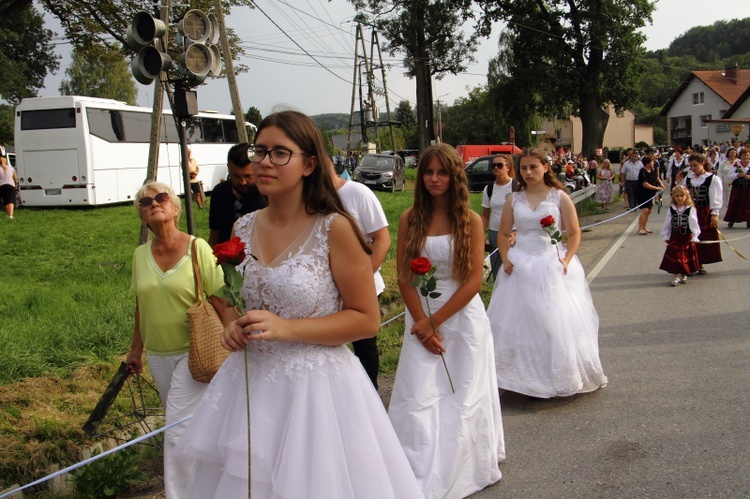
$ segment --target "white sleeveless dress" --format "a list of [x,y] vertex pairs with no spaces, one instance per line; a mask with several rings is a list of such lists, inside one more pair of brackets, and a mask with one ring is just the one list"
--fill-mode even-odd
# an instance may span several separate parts
[[[347,347],[271,341],[249,342],[248,353],[252,436],[252,499],[271,498],[395,499],[421,497],[421,492],[379,397],[358,360]],[[321,317],[337,312],[342,308],[342,301],[332,276],[329,263],[328,233],[333,216],[318,218],[315,224],[273,262],[264,262],[253,228],[258,211],[241,218],[235,225],[235,232],[245,243],[248,257],[242,296],[248,309],[266,309],[284,318]],[[196,469],[189,497],[230,499],[247,497],[247,429],[244,351],[232,353],[211,382],[179,445],[179,449],[187,459],[196,459]]]
[[513,194],[512,205],[517,232],[515,245],[508,251],[508,259],[514,266],[511,276],[500,270],[487,311],[491,324],[495,350],[497,381],[500,388],[535,397],[546,398],[589,392],[606,385],[607,381],[599,359],[598,334],[599,321],[585,277],[584,271],[577,256],[572,259],[565,275],[559,259],[565,256],[565,248],[561,243],[557,249],[539,222],[545,217],[552,214],[560,230],[560,190],[553,188],[535,210],[531,209],[524,190]]
[[[498,463],[506,458],[498,390],[495,378],[492,339],[489,324],[481,298],[478,293],[466,306],[443,323],[439,328],[446,351],[444,355],[455,389],[453,394],[441,358],[427,351],[416,337],[409,332],[414,322],[407,309],[403,342],[388,413],[426,498],[463,498],[498,481],[501,477]],[[431,312],[437,311],[458,289],[459,283],[452,279],[452,239],[450,235],[427,237],[422,255],[429,258],[436,268],[438,298],[429,300]],[[420,295],[423,308],[427,313],[425,298]]]

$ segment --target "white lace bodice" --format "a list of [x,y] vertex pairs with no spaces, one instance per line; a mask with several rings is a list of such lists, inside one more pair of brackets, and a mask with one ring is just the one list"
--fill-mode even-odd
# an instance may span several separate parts
[[[257,211],[240,218],[234,226],[235,233],[245,243],[246,259],[243,263],[245,279],[241,292],[247,310],[267,310],[283,318],[289,319],[319,317],[326,316],[342,310],[342,301],[330,270],[328,238],[331,222],[337,215],[319,216],[308,232],[302,233],[275,261],[268,263],[258,258],[260,247],[254,229]],[[260,364],[273,363],[268,368],[270,381],[282,373],[289,377],[299,375],[307,369],[313,369],[329,361],[342,362],[346,357],[346,347],[275,341],[251,341],[247,350]]]
[[544,201],[542,201],[536,209],[532,210],[524,191],[513,193],[512,202],[515,226],[517,230],[516,239],[516,246],[518,250],[537,254],[556,251],[548,233],[543,230],[540,221],[549,214],[554,217],[558,230],[562,230],[562,225],[560,209],[560,189],[551,188]]

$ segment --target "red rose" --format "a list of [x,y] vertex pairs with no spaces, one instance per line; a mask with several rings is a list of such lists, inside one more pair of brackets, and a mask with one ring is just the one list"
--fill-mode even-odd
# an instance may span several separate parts
[[555,220],[553,216],[549,215],[540,220],[541,227],[545,228],[551,226],[555,224]]
[[417,275],[423,275],[430,271],[432,267],[432,263],[428,258],[422,257],[417,257],[410,262],[410,268],[413,273]]
[[217,264],[228,263],[234,265],[238,265],[246,258],[245,249],[245,245],[239,237],[234,237],[228,241],[215,245],[213,252],[217,260]]

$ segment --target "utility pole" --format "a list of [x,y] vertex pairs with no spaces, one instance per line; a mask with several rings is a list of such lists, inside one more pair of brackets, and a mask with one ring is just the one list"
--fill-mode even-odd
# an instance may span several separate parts
[[395,137],[393,130],[390,107],[390,101],[387,89],[385,67],[383,61],[381,48],[379,42],[379,38],[377,31],[373,30],[372,36],[371,51],[372,57],[374,60],[374,51],[373,44],[377,47],[379,59],[379,64],[381,71],[381,76],[382,80],[386,106],[387,118],[393,152],[395,152],[397,148],[396,146]]
[[221,49],[224,55],[223,59],[226,70],[226,73],[238,135],[240,142],[249,142],[247,131],[245,125],[245,116],[241,103],[229,45],[226,29],[225,20],[221,3],[221,0],[214,0],[214,7],[216,11],[216,16],[218,21]]

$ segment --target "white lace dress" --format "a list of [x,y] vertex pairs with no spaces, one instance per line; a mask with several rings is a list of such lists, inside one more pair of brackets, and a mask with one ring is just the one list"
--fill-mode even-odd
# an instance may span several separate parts
[[558,258],[565,256],[565,248],[561,243],[557,249],[539,223],[545,216],[552,215],[560,229],[560,190],[552,188],[546,198],[535,210],[531,209],[524,190],[513,194],[512,205],[517,232],[515,245],[508,251],[508,259],[514,266],[511,276],[499,271],[487,313],[491,324],[495,349],[497,380],[500,388],[540,398],[564,396],[593,391],[607,383],[599,358],[598,337],[599,318],[594,307],[584,271],[577,257],[572,258],[566,275]]
[[[409,333],[414,322],[407,310],[403,343],[388,412],[391,420],[426,498],[463,498],[499,480],[501,476],[498,463],[505,458],[504,438],[498,392],[494,372],[494,360],[491,331],[481,298],[477,294],[465,307],[442,324],[439,329],[446,351],[444,355],[455,389],[453,394],[440,356],[428,352],[414,335]],[[436,268],[438,298],[430,300],[430,309],[435,313],[455,292],[460,285],[452,277],[452,240],[450,235],[427,237],[422,256],[428,257]],[[420,295],[423,308],[427,313],[425,298]]]
[[[358,360],[346,346],[326,346],[302,343],[265,341],[249,343],[248,352],[252,437],[252,498],[340,498],[421,498],[421,492],[379,397]],[[194,479],[189,488],[190,497],[231,499],[247,497],[248,456],[244,352],[240,351],[230,355],[209,386],[179,445],[185,459],[196,459]],[[235,233],[245,242],[248,261],[242,293],[247,309],[266,309],[286,319],[325,316],[340,311],[342,303],[329,267],[328,232],[333,217],[319,217],[312,227],[274,261],[265,263],[253,230],[253,224],[258,211],[240,218],[235,226]]]

